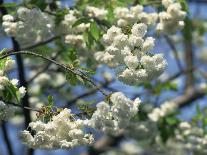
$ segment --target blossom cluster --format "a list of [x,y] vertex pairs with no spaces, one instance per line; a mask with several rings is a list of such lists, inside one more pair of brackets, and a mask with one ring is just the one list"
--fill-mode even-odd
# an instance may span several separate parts
[[149,37],[143,38],[146,34],[147,30],[147,25],[143,23],[138,23],[140,24],[135,23],[131,29],[131,33],[128,35],[123,32],[124,30],[119,27],[113,26],[107,30],[107,33],[103,35],[103,39],[106,45],[105,51],[95,52],[95,59],[100,62],[104,63],[114,68],[118,68],[117,74],[118,78],[125,83],[130,85],[134,85],[138,83],[153,79],[162,73],[166,67],[167,63],[161,54],[151,55],[147,53],[154,48],[155,42],[154,37]]
[[17,15],[16,16],[10,15],[8,14],[3,16],[3,21],[2,25],[7,35],[15,37],[15,38],[21,45],[22,46],[26,46],[31,45],[37,42],[43,41],[47,39],[52,36],[52,35],[54,24],[52,17],[43,12],[39,9],[36,8],[30,9],[24,7],[20,7],[17,11]]
[[91,144],[94,140],[92,135],[90,134],[86,134],[84,131],[84,126],[87,125],[88,120],[82,120],[78,119],[76,120],[73,116],[70,109],[64,109],[58,114],[53,116],[50,122],[45,123],[41,121],[31,122],[28,126],[32,129],[30,130],[36,134],[33,134],[29,132],[30,131],[25,130],[21,132],[21,136],[22,142],[26,145],[31,148],[50,149],[69,149],[78,146],[83,145],[87,145]]
[[199,127],[195,126],[192,126],[190,123],[186,122],[181,122],[179,125],[179,127],[176,133],[176,140],[182,143],[187,150],[191,151],[196,154],[206,154],[207,152],[207,136],[205,134],[203,129]]
[[174,0],[162,0],[162,3],[163,5],[166,9],[166,11],[163,11],[159,13],[159,22],[156,28],[157,32],[165,33],[170,34],[170,33],[174,33],[178,30],[181,30],[184,26],[184,21],[183,21],[186,15],[186,12],[182,10],[182,5]]
[[159,107],[155,108],[154,108],[152,112],[148,114],[149,119],[155,122],[160,121],[158,120],[168,115],[169,114],[171,114],[176,111],[177,107],[177,105],[175,103],[171,102],[166,102],[164,103]]
[[98,130],[108,134],[115,135],[119,134],[120,132],[128,126],[130,119],[136,115],[138,111],[138,108],[141,102],[139,98],[138,98],[133,101],[126,97],[123,93],[119,92],[115,92],[117,93],[113,93],[110,98],[110,103],[105,102],[103,101],[97,104],[97,109],[93,114],[89,122],[89,126],[90,126]]
[[16,110],[14,106],[6,104],[2,101],[0,101],[0,120],[7,120],[15,115],[15,110]]
[[84,42],[83,36],[83,32],[85,31],[89,28],[90,24],[91,23],[84,24],[86,23],[82,23],[74,27],[73,25],[78,19],[78,15],[79,17],[80,12],[76,10],[69,10],[67,14],[64,16],[64,20],[61,23],[59,29],[60,32],[58,33],[62,33],[66,35],[65,38],[65,43],[72,45],[79,48],[84,48],[86,46]]
[[157,13],[148,13],[143,11],[143,6],[141,5],[137,5],[129,8],[125,7],[119,7],[115,8],[114,13],[117,20],[117,25],[121,27],[126,27],[124,26],[130,25],[134,23],[139,22],[145,23],[145,24],[150,26],[156,24],[158,17]]
[[99,8],[92,6],[86,6],[86,7],[85,11],[88,16],[91,17],[96,18],[100,20],[103,20],[107,18],[108,11],[107,10],[103,8]]
[[8,58],[6,59],[1,61],[0,64],[0,99],[1,97],[0,104],[0,120],[7,120],[13,116],[14,116],[16,108],[12,105],[11,105],[6,102],[13,103],[19,103],[19,100],[25,95],[26,91],[25,87],[23,87],[17,88],[18,81],[19,80],[15,79],[10,80],[5,74],[5,72],[13,68],[14,64],[14,60],[10,59],[12,58]]

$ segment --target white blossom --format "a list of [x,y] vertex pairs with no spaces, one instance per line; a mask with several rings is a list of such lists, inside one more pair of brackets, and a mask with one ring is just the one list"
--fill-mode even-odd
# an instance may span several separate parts
[[91,144],[93,141],[93,136],[90,134],[86,134],[84,131],[84,127],[87,121],[83,120],[74,120],[70,109],[64,109],[57,115],[52,117],[52,120],[46,123],[45,123],[41,121],[31,122],[28,127],[31,127],[32,131],[35,131],[35,134],[33,135],[28,131],[24,130],[21,134],[21,138],[23,143],[28,146],[32,148],[47,149],[70,149],[76,147],[76,146],[85,145]]
[[154,108],[152,112],[148,114],[149,119],[155,122],[159,121],[159,119],[164,117],[168,115],[174,113],[177,108],[176,104],[172,102],[167,102],[163,103],[159,108]]
[[135,116],[138,111],[138,108],[141,102],[138,98],[133,101],[128,98],[123,94],[120,92],[115,92],[117,93],[113,93],[110,98],[111,104],[110,106],[110,103],[103,102],[103,101],[97,104],[97,109],[92,116],[92,117],[89,123],[91,127],[104,132],[105,133],[109,134],[116,135],[120,133],[122,129],[125,129],[128,125],[130,119],[134,116]]
[[106,45],[106,50],[102,52],[100,51],[94,54],[95,59],[100,63],[104,63],[113,68],[121,66],[122,68],[117,71],[117,75],[118,79],[129,85],[133,85],[147,80],[151,80],[160,75],[164,70],[167,64],[165,60],[161,54],[156,54],[152,56],[147,55],[147,52],[151,51],[154,47],[155,43],[155,39],[151,37],[144,38],[147,32],[147,28],[146,24],[142,23],[135,23],[132,27],[130,35],[123,34],[121,27],[113,26],[107,30],[106,34],[103,35],[103,40]]
[[[184,23],[183,21],[186,15],[186,12],[184,11],[182,11],[182,7],[181,4],[176,2],[177,1],[171,0],[162,0],[162,4],[165,6],[166,10],[159,13],[159,22],[156,29],[158,33],[165,33],[170,34],[174,33],[178,30],[182,29],[184,27]],[[173,24],[173,28],[172,26]]]
[[15,37],[16,40],[23,46],[27,46],[33,44],[37,42],[43,41],[47,39],[53,35],[53,29],[54,25],[53,21],[51,17],[45,13],[41,12],[38,8],[30,9],[23,7],[18,8],[15,21],[14,16],[8,15],[3,16],[3,21],[2,25],[7,35]]
[[7,104],[2,101],[0,101],[0,120],[7,120],[15,115],[15,112],[16,108],[14,106],[10,105]]
[[106,19],[108,11],[107,10],[103,8],[99,8],[92,6],[87,6],[86,9],[86,13],[87,13],[89,17],[94,17],[100,20]]

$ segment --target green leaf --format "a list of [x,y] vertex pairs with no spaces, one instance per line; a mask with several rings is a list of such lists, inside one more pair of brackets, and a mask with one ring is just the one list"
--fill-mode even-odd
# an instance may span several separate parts
[[6,8],[15,7],[19,6],[14,2],[9,2],[11,3],[5,3],[2,5],[0,5],[1,6],[5,7]]
[[91,68],[80,67],[81,70],[93,75],[96,73],[95,71],[90,69]]
[[74,73],[68,72],[66,74],[66,78],[69,83],[74,86],[77,84],[77,77]]
[[94,42],[94,39],[91,33],[87,31],[85,31],[83,35],[84,39],[85,42],[88,48],[91,49],[92,46]]
[[84,84],[86,82],[83,80],[84,79],[79,76],[75,76],[77,77],[77,81],[78,80],[82,83]]
[[15,86],[8,82],[8,83],[5,87],[4,91],[3,92],[4,96],[3,94],[5,100],[7,101],[11,101],[15,98],[18,103],[20,102],[20,98],[18,96],[17,91],[18,93],[18,88],[15,87]]
[[189,11],[189,9],[188,4],[186,0],[178,0],[181,5],[183,10],[187,12]]
[[172,117],[168,117],[167,116],[166,121],[169,125],[174,125],[178,124],[179,120],[178,122],[178,119]]
[[55,24],[58,25],[59,25],[64,18],[64,17],[68,12],[68,10],[66,9],[61,9],[60,11],[59,9],[56,13],[55,20]]
[[96,23],[94,22],[90,24],[90,32],[93,37],[96,41],[100,38],[100,30]]
[[84,17],[79,19],[71,26],[74,27],[75,27],[83,23],[91,23],[91,22],[90,18],[89,18]]
[[42,10],[44,10],[47,6],[48,5],[45,1],[41,0],[31,0],[30,4],[31,4],[41,9]]
[[48,105],[51,107],[53,107],[54,103],[54,99],[53,96],[49,95],[48,98]]
[[107,18],[110,23],[112,23],[114,19],[114,10],[112,6],[110,6],[109,5],[108,10]]
[[145,4],[145,0],[139,0],[139,4],[144,5]]

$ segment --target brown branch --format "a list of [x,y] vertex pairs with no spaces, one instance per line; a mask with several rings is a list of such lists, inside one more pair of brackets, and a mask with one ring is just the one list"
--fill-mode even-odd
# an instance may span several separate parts
[[186,91],[183,95],[179,96],[172,100],[171,101],[175,103],[178,107],[182,107],[186,106],[195,101],[198,99],[199,99],[203,98],[206,94],[206,89],[200,88],[194,89],[196,88],[190,88],[192,89],[188,89],[188,91]]

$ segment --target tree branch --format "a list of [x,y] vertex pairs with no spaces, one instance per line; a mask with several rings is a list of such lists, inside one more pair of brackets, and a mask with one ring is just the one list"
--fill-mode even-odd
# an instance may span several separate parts
[[[50,38],[47,40],[39,42],[33,45],[28,46],[20,48],[20,50],[24,50],[22,51],[26,50],[30,50],[40,46],[51,42],[61,37],[61,35],[57,35],[59,36],[54,36]],[[15,52],[15,50],[13,49],[8,49],[2,54],[7,54],[13,52]]]
[[76,102],[77,102],[77,100],[87,97],[97,92],[98,90],[98,88],[103,88],[107,86],[113,82],[115,80],[110,80],[112,81],[107,81],[92,89],[76,97],[69,101],[68,101],[67,105],[70,105]]
[[6,144],[8,152],[9,155],[14,155],[12,148],[11,142],[10,142],[7,131],[6,124],[3,120],[1,125],[3,134],[4,140]]
[[170,100],[173,102],[179,107],[183,107],[188,105],[194,101],[198,99],[199,99],[203,98],[206,94],[206,89],[201,88],[195,89],[196,88],[192,88],[190,89],[182,95],[175,98],[176,99]]
[[104,96],[108,96],[106,92],[98,87],[92,80],[85,75],[81,73],[82,71],[77,70],[79,69],[72,68],[63,64],[60,63],[56,61],[51,59],[39,54],[31,52],[25,51],[17,51],[19,52],[15,52],[7,53],[3,55],[2,54],[2,58],[1,56],[0,59],[3,59],[9,56],[14,55],[22,55],[20,54],[24,55],[22,54],[26,55],[30,55],[41,58],[50,62],[53,63],[61,68],[74,74],[78,76],[92,84],[93,86],[97,87],[97,88]]

